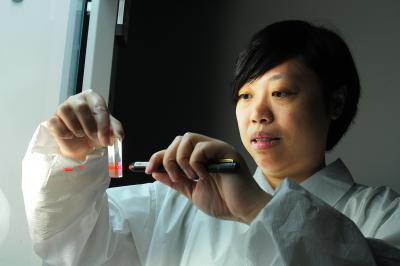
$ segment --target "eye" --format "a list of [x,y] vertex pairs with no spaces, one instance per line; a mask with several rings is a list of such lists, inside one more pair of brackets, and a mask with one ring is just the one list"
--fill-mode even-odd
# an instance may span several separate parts
[[274,91],[273,93],[272,91],[272,96],[278,97],[279,98],[283,98],[289,96],[289,93],[281,91]]
[[246,100],[250,99],[251,95],[248,93],[243,93],[238,96],[239,100],[241,99]]

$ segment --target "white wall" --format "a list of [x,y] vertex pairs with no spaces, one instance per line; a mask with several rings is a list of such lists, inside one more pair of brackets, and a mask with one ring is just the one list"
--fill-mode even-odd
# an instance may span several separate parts
[[70,44],[74,37],[73,30],[75,26],[78,3],[83,1],[56,0],[24,1],[18,4],[8,0],[0,0],[0,119],[1,123],[0,138],[2,142],[0,157],[0,265],[41,265],[41,261],[33,252],[28,233],[21,191],[21,161],[34,130],[39,123],[47,119],[55,110],[60,101],[68,96],[70,86],[69,73],[71,69],[73,51],[74,47]]

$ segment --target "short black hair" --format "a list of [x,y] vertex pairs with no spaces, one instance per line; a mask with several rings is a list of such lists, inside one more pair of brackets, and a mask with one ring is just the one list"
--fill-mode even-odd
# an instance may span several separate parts
[[260,77],[267,71],[284,62],[290,59],[297,59],[309,69],[314,72],[319,79],[323,92],[327,109],[329,111],[329,98],[331,94],[342,87],[346,87],[346,97],[343,111],[341,115],[338,119],[332,121],[329,129],[326,146],[326,151],[331,150],[339,141],[348,129],[355,117],[360,96],[360,82],[355,64],[349,49],[343,39],[336,33],[321,26],[312,25],[311,23],[299,20],[287,20],[274,23],[264,28],[255,34],[246,48],[240,53],[236,62],[235,69],[234,78],[232,82],[233,98],[235,104],[238,100],[238,92],[243,85]]

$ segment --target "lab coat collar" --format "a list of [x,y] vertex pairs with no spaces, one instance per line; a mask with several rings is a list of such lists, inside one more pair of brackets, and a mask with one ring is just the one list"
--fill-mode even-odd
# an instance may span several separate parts
[[[300,185],[307,190],[331,206],[335,206],[340,199],[350,188],[353,185],[354,181],[349,171],[343,162],[339,159],[336,160],[311,176],[303,182]],[[268,193],[272,195],[276,192],[270,185],[264,176],[262,172],[261,168],[257,167],[254,177],[257,183]]]

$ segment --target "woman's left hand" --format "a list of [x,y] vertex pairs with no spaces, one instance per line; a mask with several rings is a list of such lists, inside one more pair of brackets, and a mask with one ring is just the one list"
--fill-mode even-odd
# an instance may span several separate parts
[[[236,151],[234,147],[225,142],[202,135],[193,133],[186,133],[185,135],[176,137],[167,149],[153,154],[146,169],[146,174],[152,174],[153,178],[183,194],[196,205],[199,209],[212,216],[223,219],[235,220],[249,224],[256,217],[259,212],[270,200],[271,196],[261,189],[253,178],[242,156]],[[208,163],[219,159],[232,159],[239,163],[239,168],[231,173],[208,173],[205,166]],[[160,165],[164,166],[166,173],[156,172]],[[198,181],[194,181],[196,177],[200,177]]]

